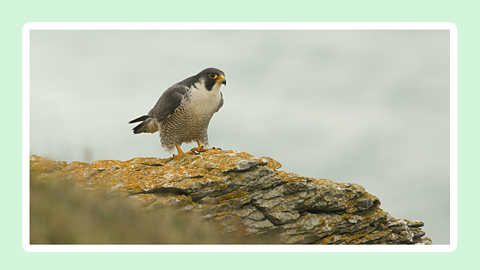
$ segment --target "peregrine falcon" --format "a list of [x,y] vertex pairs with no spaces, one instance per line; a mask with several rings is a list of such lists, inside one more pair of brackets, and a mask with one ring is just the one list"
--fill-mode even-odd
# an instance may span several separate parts
[[129,123],[142,122],[133,128],[133,134],[159,132],[161,144],[167,151],[172,152],[174,147],[178,150],[178,155],[184,154],[180,147],[181,143],[197,142],[198,147],[191,150],[193,151],[202,152],[207,150],[203,146],[208,147],[208,139],[207,130],[211,118],[223,105],[223,96],[220,90],[222,84],[226,85],[226,81],[224,72],[215,68],[208,68],[201,71],[196,75],[187,78],[173,85],[164,91],[155,105],[148,113],[129,122]]

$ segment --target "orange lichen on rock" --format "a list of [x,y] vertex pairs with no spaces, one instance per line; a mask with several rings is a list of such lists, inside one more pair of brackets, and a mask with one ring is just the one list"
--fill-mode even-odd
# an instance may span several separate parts
[[30,157],[31,171],[37,175],[37,182],[55,178],[75,181],[79,188],[87,190],[103,190],[116,195],[125,196],[137,202],[145,209],[169,206],[198,213],[221,228],[226,232],[241,235],[257,235],[276,232],[283,243],[350,244],[431,244],[422,230],[423,222],[395,219],[380,208],[380,200],[367,192],[362,186],[352,183],[339,183],[327,179],[306,177],[279,170],[281,163],[269,157],[256,157],[247,153],[228,150],[209,150],[196,155],[186,154],[164,159],[156,158],[134,158],[126,161],[112,160],[100,160],[90,163],[76,162],[68,163],[55,161],[34,155]]

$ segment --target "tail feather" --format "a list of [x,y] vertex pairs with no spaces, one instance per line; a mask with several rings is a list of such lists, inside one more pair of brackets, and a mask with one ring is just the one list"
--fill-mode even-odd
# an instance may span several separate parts
[[144,122],[142,122],[133,128],[133,133],[136,134],[142,133],[145,132],[149,132],[147,129],[148,125],[152,119],[150,116],[144,115],[129,122],[129,123],[133,123],[142,121]]
[[148,115],[144,115],[142,116],[130,121],[129,124],[137,122],[143,121],[149,118],[149,117]]

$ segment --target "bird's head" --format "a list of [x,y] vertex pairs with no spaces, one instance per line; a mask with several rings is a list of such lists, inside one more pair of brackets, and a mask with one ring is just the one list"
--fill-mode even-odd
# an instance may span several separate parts
[[206,89],[210,91],[215,88],[219,89],[222,84],[226,86],[226,81],[224,72],[216,68],[208,68],[203,70],[196,76],[199,76],[199,80],[204,83]]

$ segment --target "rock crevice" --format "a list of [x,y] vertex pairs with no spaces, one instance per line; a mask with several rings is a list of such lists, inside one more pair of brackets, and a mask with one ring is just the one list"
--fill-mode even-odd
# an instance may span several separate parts
[[116,194],[130,197],[147,209],[166,206],[176,206],[178,209],[199,212],[204,218],[218,225],[225,232],[240,235],[257,235],[274,232],[278,234],[282,243],[295,244],[432,244],[421,229],[423,222],[393,218],[380,207],[380,200],[367,192],[362,186],[352,183],[339,183],[331,180],[310,178],[279,170],[281,166],[279,162],[267,157],[259,158],[243,152],[220,150],[212,150],[196,155],[184,155],[169,159],[149,158],[135,158],[127,161],[107,160],[99,160],[92,163],[74,162],[68,164],[33,155],[30,157],[31,169],[40,173],[39,181],[53,177],[76,180],[78,186],[87,190],[100,189]]

